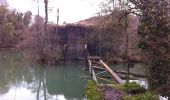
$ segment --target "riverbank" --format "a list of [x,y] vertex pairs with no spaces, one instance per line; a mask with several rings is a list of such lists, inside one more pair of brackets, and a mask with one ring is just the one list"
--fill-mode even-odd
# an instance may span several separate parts
[[142,86],[134,82],[130,83],[126,83],[122,85],[118,84],[97,84],[95,81],[89,80],[86,86],[85,91],[85,96],[86,96],[88,100],[159,100],[158,96],[152,93],[147,90]]

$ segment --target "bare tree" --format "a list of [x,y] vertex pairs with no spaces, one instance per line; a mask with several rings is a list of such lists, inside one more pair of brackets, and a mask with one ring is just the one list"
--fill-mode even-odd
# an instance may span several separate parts
[[48,0],[44,0],[45,8],[45,23],[44,27],[45,31],[43,40],[42,44],[45,45],[46,41],[47,29],[48,17]]

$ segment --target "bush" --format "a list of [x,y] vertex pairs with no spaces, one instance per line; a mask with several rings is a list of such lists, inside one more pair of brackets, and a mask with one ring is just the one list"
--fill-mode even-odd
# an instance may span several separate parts
[[135,82],[131,82],[133,83],[126,83],[122,85],[122,89],[126,92],[130,94],[133,94],[142,93],[146,92],[146,89],[142,86],[139,84]]
[[103,100],[103,98],[104,98],[102,93],[98,87],[96,82],[92,80],[89,80],[85,88],[85,96],[86,96],[88,100]]
[[148,92],[147,92],[143,94],[142,93],[141,100],[158,100],[158,97],[157,96],[152,94]]

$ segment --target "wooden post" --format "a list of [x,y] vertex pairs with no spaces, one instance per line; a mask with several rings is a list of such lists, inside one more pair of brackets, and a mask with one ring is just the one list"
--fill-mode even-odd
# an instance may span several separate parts
[[92,76],[93,80],[97,83],[97,80],[96,75],[92,67]]
[[87,44],[84,45],[85,52],[85,56],[86,58],[85,57],[86,61],[86,65],[88,65],[88,55]]
[[89,64],[89,71],[91,79],[93,79],[96,83],[97,81],[97,79],[94,71],[92,67],[92,63],[91,60],[88,60]]
[[91,75],[90,75],[92,79],[92,66],[91,60],[88,60],[89,68],[89,72]]

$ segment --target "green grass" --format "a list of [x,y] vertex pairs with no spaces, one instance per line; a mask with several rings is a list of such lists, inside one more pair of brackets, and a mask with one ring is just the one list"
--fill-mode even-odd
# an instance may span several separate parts
[[[124,100],[159,100],[157,95],[152,94],[152,93],[147,91],[144,87],[139,84],[135,82],[131,82],[133,83],[126,83],[122,85],[118,84],[107,84],[108,86],[112,87],[121,91],[124,91],[125,95],[123,99]],[[104,100],[104,95],[100,89],[102,87],[107,85],[105,84],[96,85],[98,84],[95,81],[89,80],[85,88],[85,95],[87,98],[87,100]]]
[[145,93],[134,95],[128,96],[128,95],[124,97],[124,100],[159,100],[158,97],[159,96],[153,95],[153,94],[149,92],[145,92]]
[[85,95],[87,98],[87,100],[103,100],[104,97],[102,93],[99,88],[99,87],[95,81],[91,80],[89,80],[85,88]]
[[130,94],[136,94],[141,93],[145,93],[146,91],[145,87],[140,85],[141,84],[135,83],[137,82],[133,82],[131,83],[126,83],[122,85],[122,89],[126,92]]

